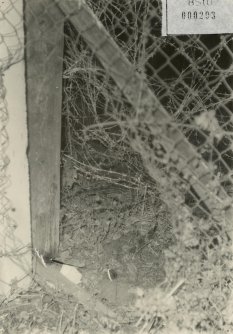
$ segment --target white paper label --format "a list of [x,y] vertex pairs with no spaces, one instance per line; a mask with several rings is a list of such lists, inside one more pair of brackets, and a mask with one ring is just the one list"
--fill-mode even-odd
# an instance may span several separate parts
[[233,0],[162,0],[163,4],[162,36],[164,36],[174,34],[174,35],[199,34],[214,34],[233,33]]

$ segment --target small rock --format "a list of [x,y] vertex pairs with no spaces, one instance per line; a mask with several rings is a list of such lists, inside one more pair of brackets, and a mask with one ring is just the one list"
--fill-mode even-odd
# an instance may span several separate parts
[[69,280],[75,284],[79,284],[80,283],[82,279],[82,275],[75,267],[67,265],[62,265],[60,272],[63,276],[64,276]]

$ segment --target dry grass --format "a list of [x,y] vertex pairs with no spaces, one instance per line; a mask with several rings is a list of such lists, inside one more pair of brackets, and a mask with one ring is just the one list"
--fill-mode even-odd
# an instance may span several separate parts
[[[167,196],[166,190],[153,181],[153,174],[157,171],[151,171],[151,151],[144,148],[151,145],[145,124],[136,122],[136,132],[133,123],[136,115],[117,88],[92,54],[88,52],[82,40],[77,43],[72,43],[72,33],[69,32],[70,40],[65,75],[67,86],[64,113],[67,127],[65,151],[77,162],[73,164],[77,170],[96,179],[126,184],[126,179],[133,180],[132,184],[137,188],[137,179],[143,180],[143,186],[151,187],[156,192],[160,192],[170,208],[175,208],[173,219],[173,232],[178,242],[166,251],[166,280],[162,286],[139,298],[136,307],[139,319],[136,324],[138,333],[227,333],[232,324],[232,320],[229,316],[229,298],[232,285],[232,276],[230,263],[232,258],[230,242],[227,236],[227,226],[224,216],[218,224],[209,217],[191,216],[185,208],[177,208],[171,196]],[[180,84],[186,75],[186,70],[177,78],[163,82],[167,90],[166,107],[179,123],[187,137],[204,135],[208,143],[201,153],[211,161],[208,150],[213,151],[213,137],[210,130],[199,126],[197,117],[204,111],[216,107],[202,87],[201,81],[194,77],[189,80],[189,92]],[[127,2],[127,6],[121,12],[122,17],[112,17],[113,8],[99,1],[91,4],[97,14],[140,73],[146,76],[146,65],[153,54],[153,48],[159,47],[159,39],[148,48],[147,42],[150,19],[147,11],[151,3],[147,1],[139,16],[135,15],[131,21],[131,26],[137,27],[127,40],[121,39],[116,33],[115,26],[121,26],[122,34],[125,33],[122,22],[128,18],[128,13],[136,11],[131,2]],[[163,86],[154,78],[150,78],[150,85],[159,96]],[[141,151],[141,155],[132,151],[132,136],[138,133],[137,151]],[[194,51],[201,47],[192,40],[186,47]],[[211,77],[212,66],[206,68],[206,78]],[[139,149],[142,132],[146,142]],[[212,59],[217,62],[220,52],[219,50]],[[172,293],[173,289],[179,282],[183,283]],[[200,92],[194,100],[194,92]],[[213,117],[211,125],[217,124]],[[159,163],[156,167],[163,168]],[[78,122],[78,129],[74,120]],[[112,25],[108,26],[111,19]],[[172,43],[168,38],[167,43]]]
[[[138,290],[136,303],[127,310],[131,323],[127,332],[121,324],[115,324],[119,333],[151,334],[226,333],[233,333],[232,302],[232,247],[229,239],[227,223],[224,214],[217,223],[212,217],[191,214],[184,205],[180,206],[176,200],[178,191],[180,203],[184,204],[184,199],[180,197],[189,187],[180,191],[180,175],[174,173],[172,180],[168,177],[162,187],[153,177],[159,169],[167,169],[163,163],[155,161],[153,150],[163,137],[157,137],[154,143],[151,137],[145,120],[137,118],[137,114],[127,102],[122,94],[77,33],[67,24],[66,29],[67,34],[64,77],[63,142],[62,166],[69,164],[69,175],[63,176],[63,197],[72,196],[72,189],[77,181],[77,175],[96,181],[123,187],[127,190],[140,191],[144,190],[151,196],[163,198],[170,210],[173,236],[178,241],[165,250],[165,262],[166,280],[159,285],[149,290]],[[165,40],[158,38],[158,25],[152,18],[160,13],[156,6],[150,11],[153,1],[146,0],[143,5],[141,1],[125,1],[119,8],[119,1],[88,1],[95,12],[141,75],[148,79],[148,84],[161,99],[187,136],[192,138],[204,135],[208,142],[202,153],[204,158],[214,165],[211,158],[215,139],[212,132],[217,123],[214,114],[211,120],[211,129],[198,123],[200,114],[216,106],[201,85],[199,78],[193,77],[187,78],[188,68],[177,77],[161,80],[156,75],[156,70],[146,65],[163,45],[173,48],[173,41],[169,38]],[[111,333],[112,323],[108,318],[101,322],[86,312],[85,305],[81,306],[73,298],[58,291],[50,292],[38,285],[33,285],[28,292],[13,291],[10,297],[1,301],[0,320],[2,333],[79,333]],[[194,54],[200,50],[200,45],[191,40],[182,52],[190,50]],[[181,83],[185,80],[189,80],[189,92]],[[207,68],[206,77],[211,79],[211,67]],[[216,53],[212,61],[217,62],[220,53]],[[148,75],[149,69],[155,73]],[[152,117],[149,122],[157,122]],[[133,148],[137,145],[137,153]]]

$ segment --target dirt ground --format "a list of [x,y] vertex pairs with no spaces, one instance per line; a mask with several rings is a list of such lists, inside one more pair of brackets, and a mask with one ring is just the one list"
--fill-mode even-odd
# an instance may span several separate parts
[[65,177],[72,174],[67,170],[63,172],[62,215],[60,230],[60,258],[63,262],[75,265],[82,274],[82,286],[107,306],[122,315],[125,309],[129,309],[134,303],[136,289],[146,290],[155,287],[166,279],[164,268],[164,250],[173,240],[171,228],[171,217],[165,205],[158,196],[151,196],[143,190],[126,188],[122,185],[113,184],[100,180],[89,179],[77,173],[72,182]]

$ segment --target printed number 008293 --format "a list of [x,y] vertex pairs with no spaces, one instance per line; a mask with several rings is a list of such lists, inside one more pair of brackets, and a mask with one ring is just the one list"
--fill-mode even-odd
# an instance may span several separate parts
[[216,19],[216,12],[214,11],[182,11],[182,15],[181,15],[183,20],[187,19],[190,20],[207,20],[212,19],[212,20]]

